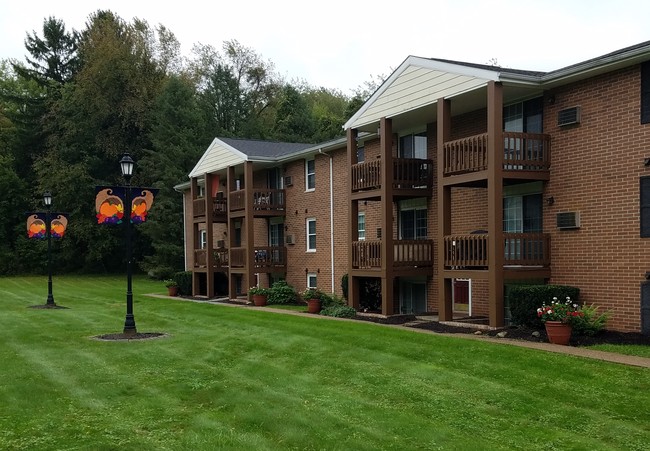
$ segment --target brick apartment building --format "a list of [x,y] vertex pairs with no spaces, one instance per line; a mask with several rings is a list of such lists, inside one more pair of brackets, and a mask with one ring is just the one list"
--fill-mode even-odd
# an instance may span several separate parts
[[193,270],[195,295],[245,294],[249,286],[283,278],[300,290],[309,285],[341,294],[340,277],[349,273],[349,304],[361,309],[363,288],[371,280],[381,284],[383,314],[436,312],[445,321],[459,314],[487,317],[491,326],[501,326],[508,321],[507,289],[514,283],[551,283],[580,287],[582,301],[611,311],[608,329],[650,332],[650,285],[645,285],[650,266],[650,98],[650,42],[646,42],[551,72],[536,72],[428,58],[408,57],[345,125],[346,138],[315,145],[215,139],[190,174],[190,184],[184,184],[187,270]]

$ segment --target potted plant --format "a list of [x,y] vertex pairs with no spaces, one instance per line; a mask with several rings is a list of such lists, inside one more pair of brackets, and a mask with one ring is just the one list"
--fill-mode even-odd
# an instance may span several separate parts
[[179,289],[178,284],[175,280],[171,279],[165,279],[164,283],[168,290],[168,295],[171,296],[176,296],[178,295],[178,291]]
[[323,293],[319,289],[315,288],[306,288],[301,294],[302,299],[307,303],[308,307],[308,313],[319,313],[322,307],[322,301]]
[[578,304],[573,302],[568,295],[563,303],[554,296],[550,306],[544,303],[541,307],[537,309],[537,314],[545,326],[548,337],[551,343],[562,345],[568,345],[571,336],[573,323],[578,318],[582,317],[583,315]]
[[256,286],[249,288],[248,292],[251,296],[253,302],[255,306],[263,306],[267,305],[268,296],[270,293],[270,289]]

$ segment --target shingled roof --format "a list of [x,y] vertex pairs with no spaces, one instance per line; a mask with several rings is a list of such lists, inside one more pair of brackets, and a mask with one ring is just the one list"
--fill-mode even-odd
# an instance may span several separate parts
[[217,138],[220,140],[249,157],[268,158],[277,158],[292,154],[309,148],[315,146],[315,144],[303,143],[293,143],[245,139],[229,138]]

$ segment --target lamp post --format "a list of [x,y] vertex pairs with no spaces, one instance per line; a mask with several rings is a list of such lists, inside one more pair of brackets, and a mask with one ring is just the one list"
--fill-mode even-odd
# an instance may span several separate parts
[[56,305],[54,301],[52,290],[52,278],[51,255],[51,216],[50,211],[52,203],[52,195],[50,191],[46,191],[43,196],[43,201],[46,208],[46,225],[47,247],[47,257],[48,261],[47,265],[48,269],[48,294],[47,298],[46,305],[50,307],[54,307]]
[[121,157],[120,164],[122,175],[126,182],[125,191],[124,216],[126,231],[127,271],[127,284],[126,301],[127,305],[125,321],[123,333],[126,335],[134,335],[137,333],[133,310],[132,277],[132,254],[131,231],[131,187],[130,182],[133,172],[134,166],[134,162],[128,152]]

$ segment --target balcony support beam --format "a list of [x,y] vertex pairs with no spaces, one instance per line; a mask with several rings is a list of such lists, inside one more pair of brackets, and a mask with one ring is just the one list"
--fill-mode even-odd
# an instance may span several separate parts
[[[236,234],[235,229],[235,220],[230,211],[230,194],[235,188],[235,166],[229,166],[227,172],[226,188],[227,187],[225,195],[228,200],[228,235],[228,246],[229,257],[228,255],[229,263],[233,261],[232,249],[235,249],[235,238]],[[231,271],[229,278],[228,279],[228,292],[229,298],[233,299],[237,296],[236,289],[236,280]]]
[[504,325],[504,272],[503,267],[504,263],[503,240],[503,158],[503,92],[501,83],[489,81],[487,92],[488,162],[488,250],[489,320],[490,327],[500,327]]
[[394,312],[394,296],[393,289],[394,285],[393,218],[393,183],[392,120],[382,116],[380,123],[380,157],[383,164],[383,169],[381,175],[381,210],[380,224],[382,232],[382,238],[383,245],[381,249],[381,253],[382,265],[381,269],[382,303],[382,315],[392,315]]
[[437,102],[437,168],[438,220],[437,240],[438,245],[437,262],[438,274],[437,278],[438,284],[438,311],[440,320],[449,321],[453,319],[452,287],[452,279],[446,278],[443,269],[445,265],[445,255],[441,246],[444,241],[444,236],[451,234],[451,186],[444,185],[444,144],[451,138],[451,101],[440,97]]
[[[358,240],[358,223],[356,219],[358,216],[358,201],[350,198],[348,202],[349,231],[348,250],[348,269],[353,268],[353,243]],[[357,152],[357,146],[358,130],[351,128],[347,130],[347,143],[348,175],[348,180],[352,180],[352,169],[354,165],[358,163]],[[348,295],[347,299],[348,305],[359,310],[359,280],[349,270],[348,277]],[[352,189],[350,184],[350,194]]]
[[204,196],[206,216],[205,215],[206,239],[206,258],[207,276],[206,285],[208,298],[212,298],[215,297],[214,273],[214,255],[213,251],[214,245],[214,234],[212,209],[213,203],[213,191],[212,187],[213,181],[213,175],[209,173],[205,173],[204,178],[205,183],[204,190]]

